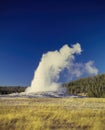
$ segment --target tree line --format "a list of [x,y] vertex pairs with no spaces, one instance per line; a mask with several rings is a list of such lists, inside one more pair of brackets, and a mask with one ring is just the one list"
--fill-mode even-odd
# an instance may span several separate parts
[[16,86],[0,86],[0,94],[9,94],[19,92],[17,93],[24,92],[26,88],[27,87]]

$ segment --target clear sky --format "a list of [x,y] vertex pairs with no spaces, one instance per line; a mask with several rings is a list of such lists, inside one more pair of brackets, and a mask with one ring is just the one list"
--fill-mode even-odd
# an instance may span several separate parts
[[91,60],[95,61],[95,66],[99,69],[99,73],[105,73],[105,57],[104,59],[105,53],[105,0],[32,0],[0,0],[0,85],[19,85],[26,86],[30,85],[32,79],[34,74],[34,71],[37,67],[43,53],[54,50],[59,49],[64,44],[72,45],[77,42],[80,43],[83,51],[81,56],[77,56],[77,61],[84,62]]

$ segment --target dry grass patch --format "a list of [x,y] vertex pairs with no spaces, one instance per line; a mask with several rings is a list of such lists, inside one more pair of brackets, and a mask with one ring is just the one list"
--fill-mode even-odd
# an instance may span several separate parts
[[0,130],[104,130],[105,126],[104,122],[105,120],[105,99],[94,99],[86,98],[88,99],[68,98],[44,98],[22,99],[17,98],[19,99],[14,98],[16,99],[0,99]]

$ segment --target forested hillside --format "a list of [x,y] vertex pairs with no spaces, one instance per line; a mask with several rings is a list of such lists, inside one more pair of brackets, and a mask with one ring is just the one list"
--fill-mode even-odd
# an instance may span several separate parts
[[81,79],[71,82],[64,84],[64,86],[66,86],[68,90],[68,93],[71,94],[77,94],[82,93],[90,97],[105,97],[105,74],[100,74],[102,75],[93,76],[95,77],[90,77],[82,79]]

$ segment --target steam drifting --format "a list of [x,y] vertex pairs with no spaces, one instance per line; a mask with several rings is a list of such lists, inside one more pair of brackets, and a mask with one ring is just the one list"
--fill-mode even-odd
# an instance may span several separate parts
[[57,91],[62,89],[63,88],[59,86],[61,86],[60,83],[58,83],[60,76],[61,72],[65,70],[65,68],[68,72],[70,77],[75,76],[75,77],[79,77],[80,76],[84,74],[82,73],[88,72],[86,73],[92,74],[94,75],[98,73],[98,71],[96,67],[94,66],[92,61],[90,61],[84,64],[79,63],[74,64],[75,56],[75,54],[81,54],[82,50],[80,45],[78,42],[71,47],[67,46],[69,45],[64,45],[60,50],[56,51],[51,51],[43,55],[40,62],[38,67],[35,72],[34,77],[31,83],[31,86],[26,89],[26,92],[29,93],[34,92],[51,91]]

